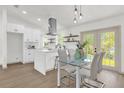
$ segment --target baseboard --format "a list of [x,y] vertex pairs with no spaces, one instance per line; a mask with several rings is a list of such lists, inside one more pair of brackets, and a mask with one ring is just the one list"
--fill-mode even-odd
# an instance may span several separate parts
[[29,62],[21,62],[24,64],[33,63],[35,62],[31,61]]
[[54,70],[54,68],[50,68],[52,69],[47,69],[46,73],[47,72]]
[[15,62],[11,63],[7,63],[7,65],[14,64],[23,63],[21,62]]
[[118,72],[119,74],[124,75],[124,72]]

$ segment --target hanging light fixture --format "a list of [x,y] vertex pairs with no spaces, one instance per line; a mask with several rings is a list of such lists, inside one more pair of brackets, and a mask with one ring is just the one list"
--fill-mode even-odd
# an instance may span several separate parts
[[78,10],[76,4],[75,7],[74,12],[76,16],[78,14]]
[[[83,16],[82,12],[81,8],[82,9],[80,4],[79,9],[78,6],[75,5],[74,8],[74,16],[75,16],[73,20],[74,23],[77,23],[77,19],[80,19],[81,20]],[[78,17],[80,18],[77,18]]]
[[77,21],[77,20],[75,16],[73,21],[76,25]]
[[77,24],[75,23],[77,23],[76,15],[77,17],[78,11],[76,4],[74,7],[74,16],[73,23]]
[[80,10],[79,19],[82,19],[82,15],[83,17],[81,10],[81,4],[80,6]]
[[83,16],[81,12],[80,15],[79,19],[82,19],[82,15]]

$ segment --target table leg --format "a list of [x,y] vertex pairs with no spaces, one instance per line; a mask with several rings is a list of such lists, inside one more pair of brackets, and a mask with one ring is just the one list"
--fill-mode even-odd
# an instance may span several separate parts
[[58,66],[57,77],[57,85],[59,88],[60,84],[60,62],[58,62]]
[[76,68],[76,88],[80,88],[80,78],[79,69],[81,68],[77,67]]

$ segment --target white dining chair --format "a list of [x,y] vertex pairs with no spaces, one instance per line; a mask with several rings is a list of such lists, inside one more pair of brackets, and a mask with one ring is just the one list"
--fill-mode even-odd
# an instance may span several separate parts
[[105,53],[106,52],[101,52],[100,55],[100,57],[98,65],[98,73],[100,73],[101,72],[103,68],[102,63]]
[[[102,62],[105,54],[105,52],[102,52],[101,51],[99,60],[98,65],[98,73],[102,72],[103,68]],[[104,87],[105,85],[105,83],[101,81],[100,82],[97,78],[97,82],[101,84],[101,87]]]
[[[70,60],[70,57],[69,57],[66,49],[60,49],[58,50],[58,57],[59,57],[59,60],[58,61],[60,62],[60,65],[61,67],[60,68],[61,70],[63,70],[67,72],[67,75],[64,76],[63,77],[61,77],[61,83],[63,83],[64,85],[67,85],[62,82],[63,79],[65,78],[69,78],[70,79],[71,78],[71,73],[75,72],[75,68],[72,66],[68,64],[66,64],[62,62],[68,62]],[[70,82],[69,82],[70,83]],[[70,85],[70,84],[69,85]]]
[[96,81],[94,82],[100,84],[101,89],[103,87],[104,87],[105,84],[103,82],[99,81],[98,82],[97,76],[99,71],[101,71],[101,68],[99,68],[99,66],[101,67],[101,65],[99,64],[102,64],[102,62],[101,62],[103,57],[105,53],[103,52],[95,54],[93,60],[91,64],[91,68],[90,69],[84,68],[80,69],[80,74],[83,81],[83,83],[86,87],[88,85],[89,86],[96,87],[100,87],[89,83],[88,81],[88,84],[85,80],[87,79],[92,81]]
[[97,65],[99,57],[99,54],[95,54],[93,60],[91,64],[91,66],[90,70],[85,68],[81,68],[80,71],[81,81],[81,83],[83,79],[83,85],[87,86],[88,85],[95,87],[93,85],[85,82],[86,77],[87,78],[91,80],[96,80],[97,76],[98,66]]
[[[101,53],[97,53],[100,55],[98,65],[98,72],[100,73],[102,70],[102,64],[103,58],[105,54],[105,52],[99,52]],[[86,65],[82,67],[88,69],[89,69],[90,71],[92,62],[90,62]]]

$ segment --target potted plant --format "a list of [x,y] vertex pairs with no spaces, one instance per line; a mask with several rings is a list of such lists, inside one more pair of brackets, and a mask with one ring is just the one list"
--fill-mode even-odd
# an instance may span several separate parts
[[88,41],[84,41],[83,44],[80,44],[80,42],[78,42],[77,47],[75,54],[75,59],[79,59],[84,56],[84,48],[88,43]]

